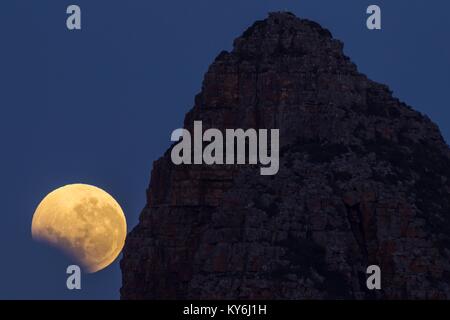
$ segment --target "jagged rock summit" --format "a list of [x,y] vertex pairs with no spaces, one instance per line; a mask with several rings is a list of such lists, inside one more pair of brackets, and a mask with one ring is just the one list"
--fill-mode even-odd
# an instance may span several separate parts
[[[121,265],[123,277],[122,299],[387,299],[450,298],[450,151],[435,124],[394,97],[388,87],[370,80],[342,53],[343,45],[317,23],[300,19],[289,13],[270,13],[267,19],[257,22],[234,41],[234,50],[220,53],[205,75],[202,90],[195,98],[195,105],[185,118],[185,128],[192,128],[193,120],[202,120],[204,127],[225,128],[280,128],[280,170],[276,176],[260,176],[258,167],[246,165],[173,165],[170,158],[170,149],[154,165],[146,205],[141,214],[139,223],[128,236]],[[366,286],[366,267],[378,264],[382,273],[382,290],[369,291]]]

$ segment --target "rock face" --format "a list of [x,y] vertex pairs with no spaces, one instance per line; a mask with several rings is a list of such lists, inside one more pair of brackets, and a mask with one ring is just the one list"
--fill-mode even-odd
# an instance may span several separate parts
[[[239,165],[172,165],[169,151],[154,163],[147,203],[140,217],[140,222],[128,236],[121,265],[123,276],[122,299],[387,299],[450,298],[450,151],[435,124],[394,97],[387,86],[368,80],[342,52],[343,45],[317,23],[299,19],[289,13],[272,13],[266,20],[257,22],[234,41],[234,50],[220,53],[205,75],[202,91],[195,99],[195,106],[185,117],[185,128],[192,128],[194,120],[202,120],[204,128],[280,128],[280,170],[276,176],[260,176],[259,166]],[[382,291],[369,291],[366,287],[366,267],[378,264],[382,273]]]

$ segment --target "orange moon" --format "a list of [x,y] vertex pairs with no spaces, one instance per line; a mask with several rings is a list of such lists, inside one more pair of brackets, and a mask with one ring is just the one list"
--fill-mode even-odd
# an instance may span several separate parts
[[127,231],[126,219],[120,206],[115,199],[102,189],[87,184],[71,184],[57,189],[47,195],[39,204],[34,214],[32,222],[32,236],[35,240],[44,242],[60,249],[74,260],[87,272],[91,273],[99,271],[112,263],[120,253],[124,245]]

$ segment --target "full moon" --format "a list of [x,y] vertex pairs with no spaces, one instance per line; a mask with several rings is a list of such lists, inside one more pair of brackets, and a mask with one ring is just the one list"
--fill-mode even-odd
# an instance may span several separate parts
[[62,250],[79,264],[85,271],[92,273],[100,270],[111,264],[121,252],[125,242],[127,229],[125,216],[119,204],[105,191],[96,187],[84,184],[71,184],[57,189],[46,196],[39,204],[34,214],[32,222],[32,233],[33,239],[47,243]]

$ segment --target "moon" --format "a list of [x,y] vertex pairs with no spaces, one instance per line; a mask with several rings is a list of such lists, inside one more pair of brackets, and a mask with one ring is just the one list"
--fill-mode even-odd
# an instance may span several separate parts
[[120,253],[124,245],[127,231],[126,219],[120,205],[108,193],[101,189],[90,185],[82,184],[70,184],[57,189],[48,194],[39,204],[33,216],[31,229],[33,239],[40,241],[59,248],[73,259],[88,273],[96,272],[110,265]]

